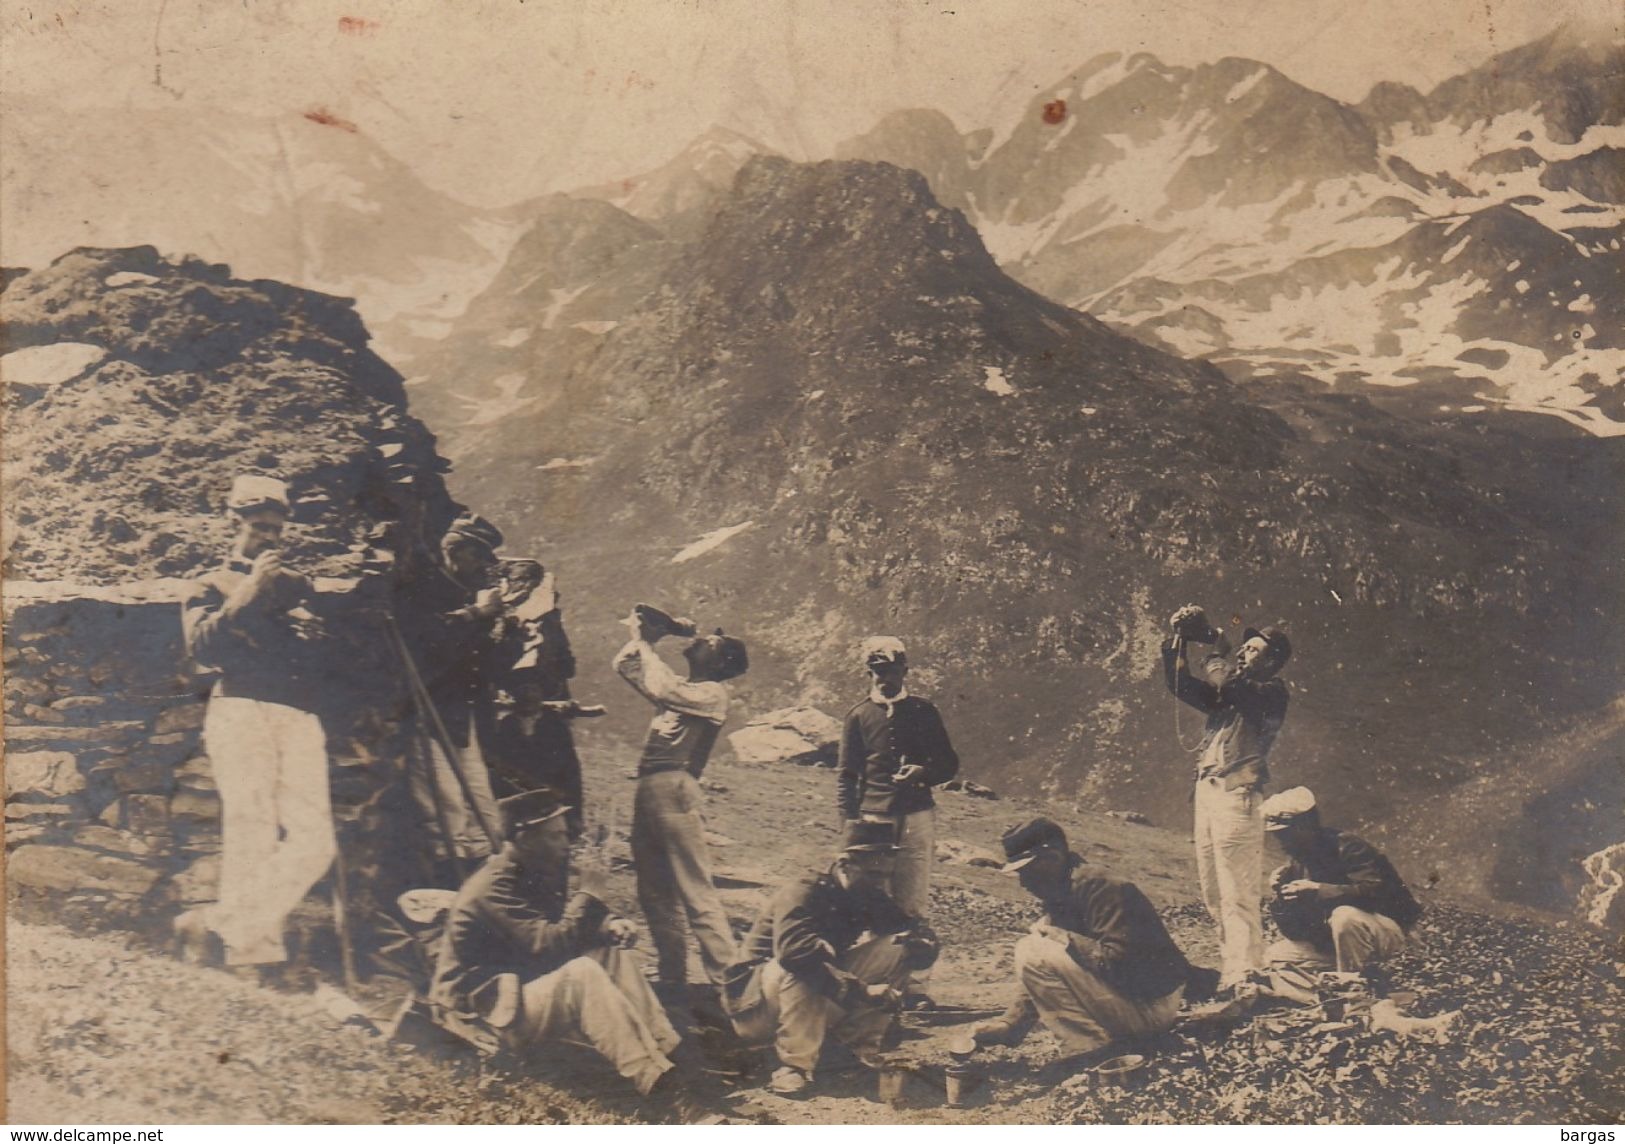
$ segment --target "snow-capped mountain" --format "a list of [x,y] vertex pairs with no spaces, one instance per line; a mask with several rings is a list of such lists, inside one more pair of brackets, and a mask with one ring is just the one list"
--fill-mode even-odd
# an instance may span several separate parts
[[42,267],[77,245],[104,248],[151,245],[175,257],[189,255],[227,264],[242,278],[269,278],[353,298],[379,341],[440,335],[443,325],[493,274],[523,225],[509,213],[475,209],[427,186],[356,125],[323,110],[269,117],[158,108],[129,108],[63,113],[20,99],[10,100],[0,128],[0,211],[4,218],[6,265]]
[[1101,55],[1037,96],[1013,126],[963,133],[934,111],[898,112],[838,150],[844,156],[885,160],[922,171],[944,203],[963,209],[1003,268],[1041,292],[1177,352],[1214,361],[1235,377],[1296,372],[1333,384],[1372,384],[1477,412],[1497,402],[1559,414],[1595,433],[1617,434],[1625,347],[1619,323],[1597,319],[1625,300],[1620,242],[1625,230],[1625,45],[1564,29],[1421,93],[1399,84],[1382,83],[1357,107],[1311,91],[1265,64],[1233,58],[1192,68],[1170,67],[1147,53]]

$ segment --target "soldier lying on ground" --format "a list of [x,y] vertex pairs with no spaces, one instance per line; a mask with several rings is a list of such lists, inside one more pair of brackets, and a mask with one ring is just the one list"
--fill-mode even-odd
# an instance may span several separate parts
[[876,1050],[895,1023],[903,986],[912,971],[931,967],[939,953],[937,939],[923,923],[904,912],[887,893],[898,849],[890,822],[851,822],[842,852],[828,872],[811,874],[782,887],[763,910],[746,939],[746,960],[729,968],[726,1004],[736,1032],[749,1043],[773,1043],[782,1066],[772,1076],[770,1087],[783,1095],[803,1093],[812,1083],[826,1035],[846,1045],[863,1059]]
[[523,1058],[554,1042],[584,1043],[602,1054],[645,1096],[675,1084],[670,1056],[680,1040],[643,975],[641,959],[630,948],[637,938],[634,923],[612,914],[584,876],[584,889],[568,897],[569,842],[565,816],[570,809],[542,790],[503,800],[499,806],[507,842],[461,887],[442,936],[429,1000],[459,1022],[492,1029],[502,1045]]
[[1172,1026],[1193,971],[1147,898],[1137,887],[1085,866],[1078,855],[1070,851],[1062,827],[1047,819],[1037,818],[1008,830],[1002,840],[1007,862],[1002,870],[1016,873],[1023,887],[1044,905],[1045,914],[1014,947],[1015,965],[1021,995],[1004,1016],[973,1031],[978,1044],[1018,1045],[1040,1017],[1070,1056],[1091,1053],[1120,1038],[1150,1036]]
[[1388,860],[1370,844],[1353,835],[1321,826],[1313,792],[1303,786],[1276,794],[1263,804],[1266,832],[1281,845],[1290,861],[1272,874],[1271,914],[1284,937],[1266,952],[1271,964],[1294,964],[1306,968],[1356,972],[1399,951],[1406,944],[1408,931],[1423,911]]

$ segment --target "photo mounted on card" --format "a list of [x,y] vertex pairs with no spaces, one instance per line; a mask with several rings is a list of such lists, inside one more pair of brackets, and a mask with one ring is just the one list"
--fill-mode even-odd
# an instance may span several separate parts
[[14,1124],[1599,1124],[1624,1118],[1625,639],[1617,622],[1625,560],[1625,15],[1604,0],[1335,4],[1319,0],[838,2],[0,0],[0,375],[3,391],[6,1116]]

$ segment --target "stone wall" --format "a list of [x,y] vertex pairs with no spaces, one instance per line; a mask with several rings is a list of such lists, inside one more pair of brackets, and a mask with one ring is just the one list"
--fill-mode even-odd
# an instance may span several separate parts
[[219,804],[201,740],[205,696],[186,668],[179,626],[183,581],[159,579],[110,589],[60,584],[7,584],[4,596],[4,679],[7,882],[12,897],[52,896],[126,920],[169,913],[166,907],[213,897],[219,838]]

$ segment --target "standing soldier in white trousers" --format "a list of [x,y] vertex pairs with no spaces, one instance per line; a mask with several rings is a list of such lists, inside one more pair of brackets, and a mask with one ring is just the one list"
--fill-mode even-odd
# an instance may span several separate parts
[[[1278,628],[1246,629],[1243,643],[1232,660],[1228,639],[1210,625],[1202,609],[1188,604],[1170,618],[1174,635],[1163,647],[1166,684],[1175,697],[1207,715],[1205,733],[1197,752],[1194,822],[1198,874],[1205,905],[1220,929],[1220,989],[1232,988],[1262,964],[1261,887],[1263,842],[1262,791],[1269,778],[1267,758],[1284,721],[1289,699],[1287,687],[1277,676],[1292,653],[1288,636]],[[1203,678],[1192,673],[1186,661],[1186,642],[1215,645],[1202,664]]]
[[247,475],[234,481],[227,503],[240,528],[226,565],[198,580],[183,607],[183,629],[188,652],[198,664],[220,673],[209,698],[203,739],[222,804],[222,856],[218,902],[181,914],[174,923],[184,951],[199,956],[210,931],[222,940],[227,965],[271,967],[287,961],[284,932],[287,916],[331,865],[337,850],[331,812],[325,735],[314,706],[317,649],[311,635],[312,616],[302,608],[312,589],[306,578],[281,566],[280,546],[290,507],[286,484],[267,476]]

